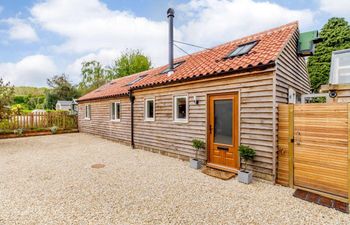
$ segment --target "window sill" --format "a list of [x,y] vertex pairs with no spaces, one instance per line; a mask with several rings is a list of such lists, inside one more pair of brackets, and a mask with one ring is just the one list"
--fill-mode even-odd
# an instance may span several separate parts
[[90,118],[84,118],[84,120],[86,120],[90,121],[92,119]]
[[116,120],[110,120],[110,122],[120,122],[122,120],[118,119],[114,119]]
[[177,119],[172,122],[176,123],[188,123],[188,119]]
[[144,121],[147,122],[154,122],[155,120],[155,118],[145,118]]

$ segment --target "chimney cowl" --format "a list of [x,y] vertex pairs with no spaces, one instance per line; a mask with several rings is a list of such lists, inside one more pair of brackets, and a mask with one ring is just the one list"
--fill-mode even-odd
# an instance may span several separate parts
[[171,17],[170,16],[174,17],[175,12],[173,8],[169,8],[167,11],[167,17]]

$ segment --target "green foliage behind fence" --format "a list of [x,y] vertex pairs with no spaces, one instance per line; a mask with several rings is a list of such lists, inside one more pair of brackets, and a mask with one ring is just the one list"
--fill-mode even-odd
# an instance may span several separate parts
[[55,126],[62,129],[76,129],[78,126],[77,119],[77,115],[70,115],[69,112],[63,111],[55,111],[51,112],[29,113],[24,113],[20,115],[11,115],[8,119],[4,119],[0,121],[0,131],[3,130],[29,129],[36,129],[49,128]]

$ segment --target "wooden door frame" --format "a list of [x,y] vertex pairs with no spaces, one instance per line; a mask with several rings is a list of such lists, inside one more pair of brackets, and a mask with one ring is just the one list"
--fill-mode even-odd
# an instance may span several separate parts
[[[208,164],[210,151],[209,148],[210,147],[209,140],[210,136],[209,132],[210,118],[210,97],[214,96],[233,95],[237,95],[238,102],[237,103],[237,144],[239,147],[240,143],[240,113],[241,115],[240,106],[240,93],[239,89],[234,91],[226,92],[216,92],[208,93],[206,96],[206,140],[207,158],[207,162]],[[210,164],[210,167],[213,167],[219,169],[228,170],[228,171],[237,173],[239,171],[241,163],[240,162],[240,157],[238,157],[238,169],[229,169],[226,167],[221,167],[220,165],[216,165]]]

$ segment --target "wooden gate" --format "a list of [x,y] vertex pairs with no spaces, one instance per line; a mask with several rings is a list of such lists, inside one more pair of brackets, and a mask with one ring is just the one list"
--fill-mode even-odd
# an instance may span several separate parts
[[277,182],[284,185],[304,189],[311,191],[341,200],[348,199],[349,187],[349,133],[349,108],[348,104],[298,104],[294,105],[279,105],[279,146],[278,173]]

